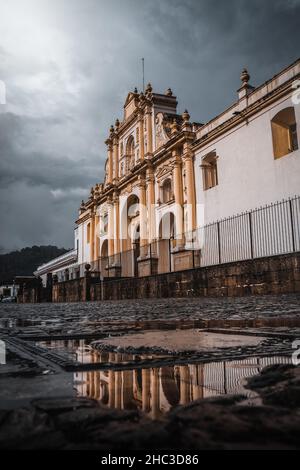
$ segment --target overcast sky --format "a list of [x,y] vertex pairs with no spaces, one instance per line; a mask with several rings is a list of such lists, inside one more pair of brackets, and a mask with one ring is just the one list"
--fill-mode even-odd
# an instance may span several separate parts
[[122,109],[127,93],[135,87],[141,88],[141,57],[145,57],[145,70],[146,82],[151,81],[155,91],[163,92],[170,86],[179,99],[179,113],[187,107],[193,120],[203,122],[215,116],[235,100],[241,69],[247,66],[251,75],[251,84],[258,85],[298,58],[300,39],[300,0],[59,0],[0,0],[0,79],[6,84],[6,105],[0,103],[0,201],[1,227],[0,250],[4,252],[36,244],[52,244],[68,248],[73,246],[73,229],[80,201],[87,196],[91,185],[102,181],[106,151],[104,143],[109,127],[117,117],[122,118]]

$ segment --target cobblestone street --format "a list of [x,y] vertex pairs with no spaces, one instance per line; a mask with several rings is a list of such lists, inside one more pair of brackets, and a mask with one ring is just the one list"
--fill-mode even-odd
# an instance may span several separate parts
[[275,296],[254,296],[235,298],[179,298],[112,301],[80,303],[20,304],[0,304],[0,325],[2,329],[8,326],[10,322],[13,327],[19,330],[26,326],[27,331],[62,331],[69,332],[75,330],[80,326],[81,331],[94,333],[97,328],[106,325],[126,324],[130,322],[159,321],[230,320],[253,320],[258,319],[269,320],[277,318],[284,319],[300,318],[300,293]]

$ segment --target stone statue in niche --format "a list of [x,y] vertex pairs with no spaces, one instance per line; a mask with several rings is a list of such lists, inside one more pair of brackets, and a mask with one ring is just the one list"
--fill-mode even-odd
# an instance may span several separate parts
[[157,149],[166,143],[168,139],[168,136],[164,127],[164,117],[163,113],[160,112],[156,114],[155,125],[156,146]]

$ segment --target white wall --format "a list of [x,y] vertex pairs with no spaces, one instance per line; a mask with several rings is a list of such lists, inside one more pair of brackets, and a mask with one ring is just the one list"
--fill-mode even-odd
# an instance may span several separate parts
[[89,220],[88,220],[78,226],[78,230],[77,234],[79,251],[78,254],[78,264],[81,264],[86,263],[90,261],[90,244],[87,243],[87,226],[89,222]]
[[78,264],[81,264],[83,261],[83,226],[81,223],[78,227],[77,233],[78,241]]
[[[90,262],[90,250],[91,242],[89,243],[87,243],[87,227],[90,222],[90,220],[88,220],[83,224],[84,236],[84,247],[83,260],[84,264],[86,262]],[[90,233],[91,235],[91,230]]]
[[[289,106],[294,106],[297,124],[298,142],[300,146],[300,105],[293,105],[290,96],[277,102],[257,115],[246,123],[218,138],[197,152],[195,160],[196,199],[198,204],[204,204],[204,220],[201,206],[197,207],[198,226],[232,215],[292,196],[300,194],[300,149],[278,159],[274,160],[271,127],[271,120],[278,111]],[[218,157],[217,167],[218,175],[218,185],[213,188],[203,191],[201,159],[211,151],[215,151]]]
[[79,235],[79,229],[77,226],[74,231],[74,249],[77,250],[77,256],[79,256],[79,242],[80,244]]

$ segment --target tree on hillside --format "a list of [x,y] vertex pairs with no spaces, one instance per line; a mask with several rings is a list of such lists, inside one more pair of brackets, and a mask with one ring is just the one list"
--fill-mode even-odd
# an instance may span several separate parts
[[67,252],[67,249],[49,245],[50,246],[37,246],[27,247],[20,250],[0,255],[0,284],[7,284],[12,283],[14,277],[19,275],[21,276],[32,275],[38,266],[51,260]]

